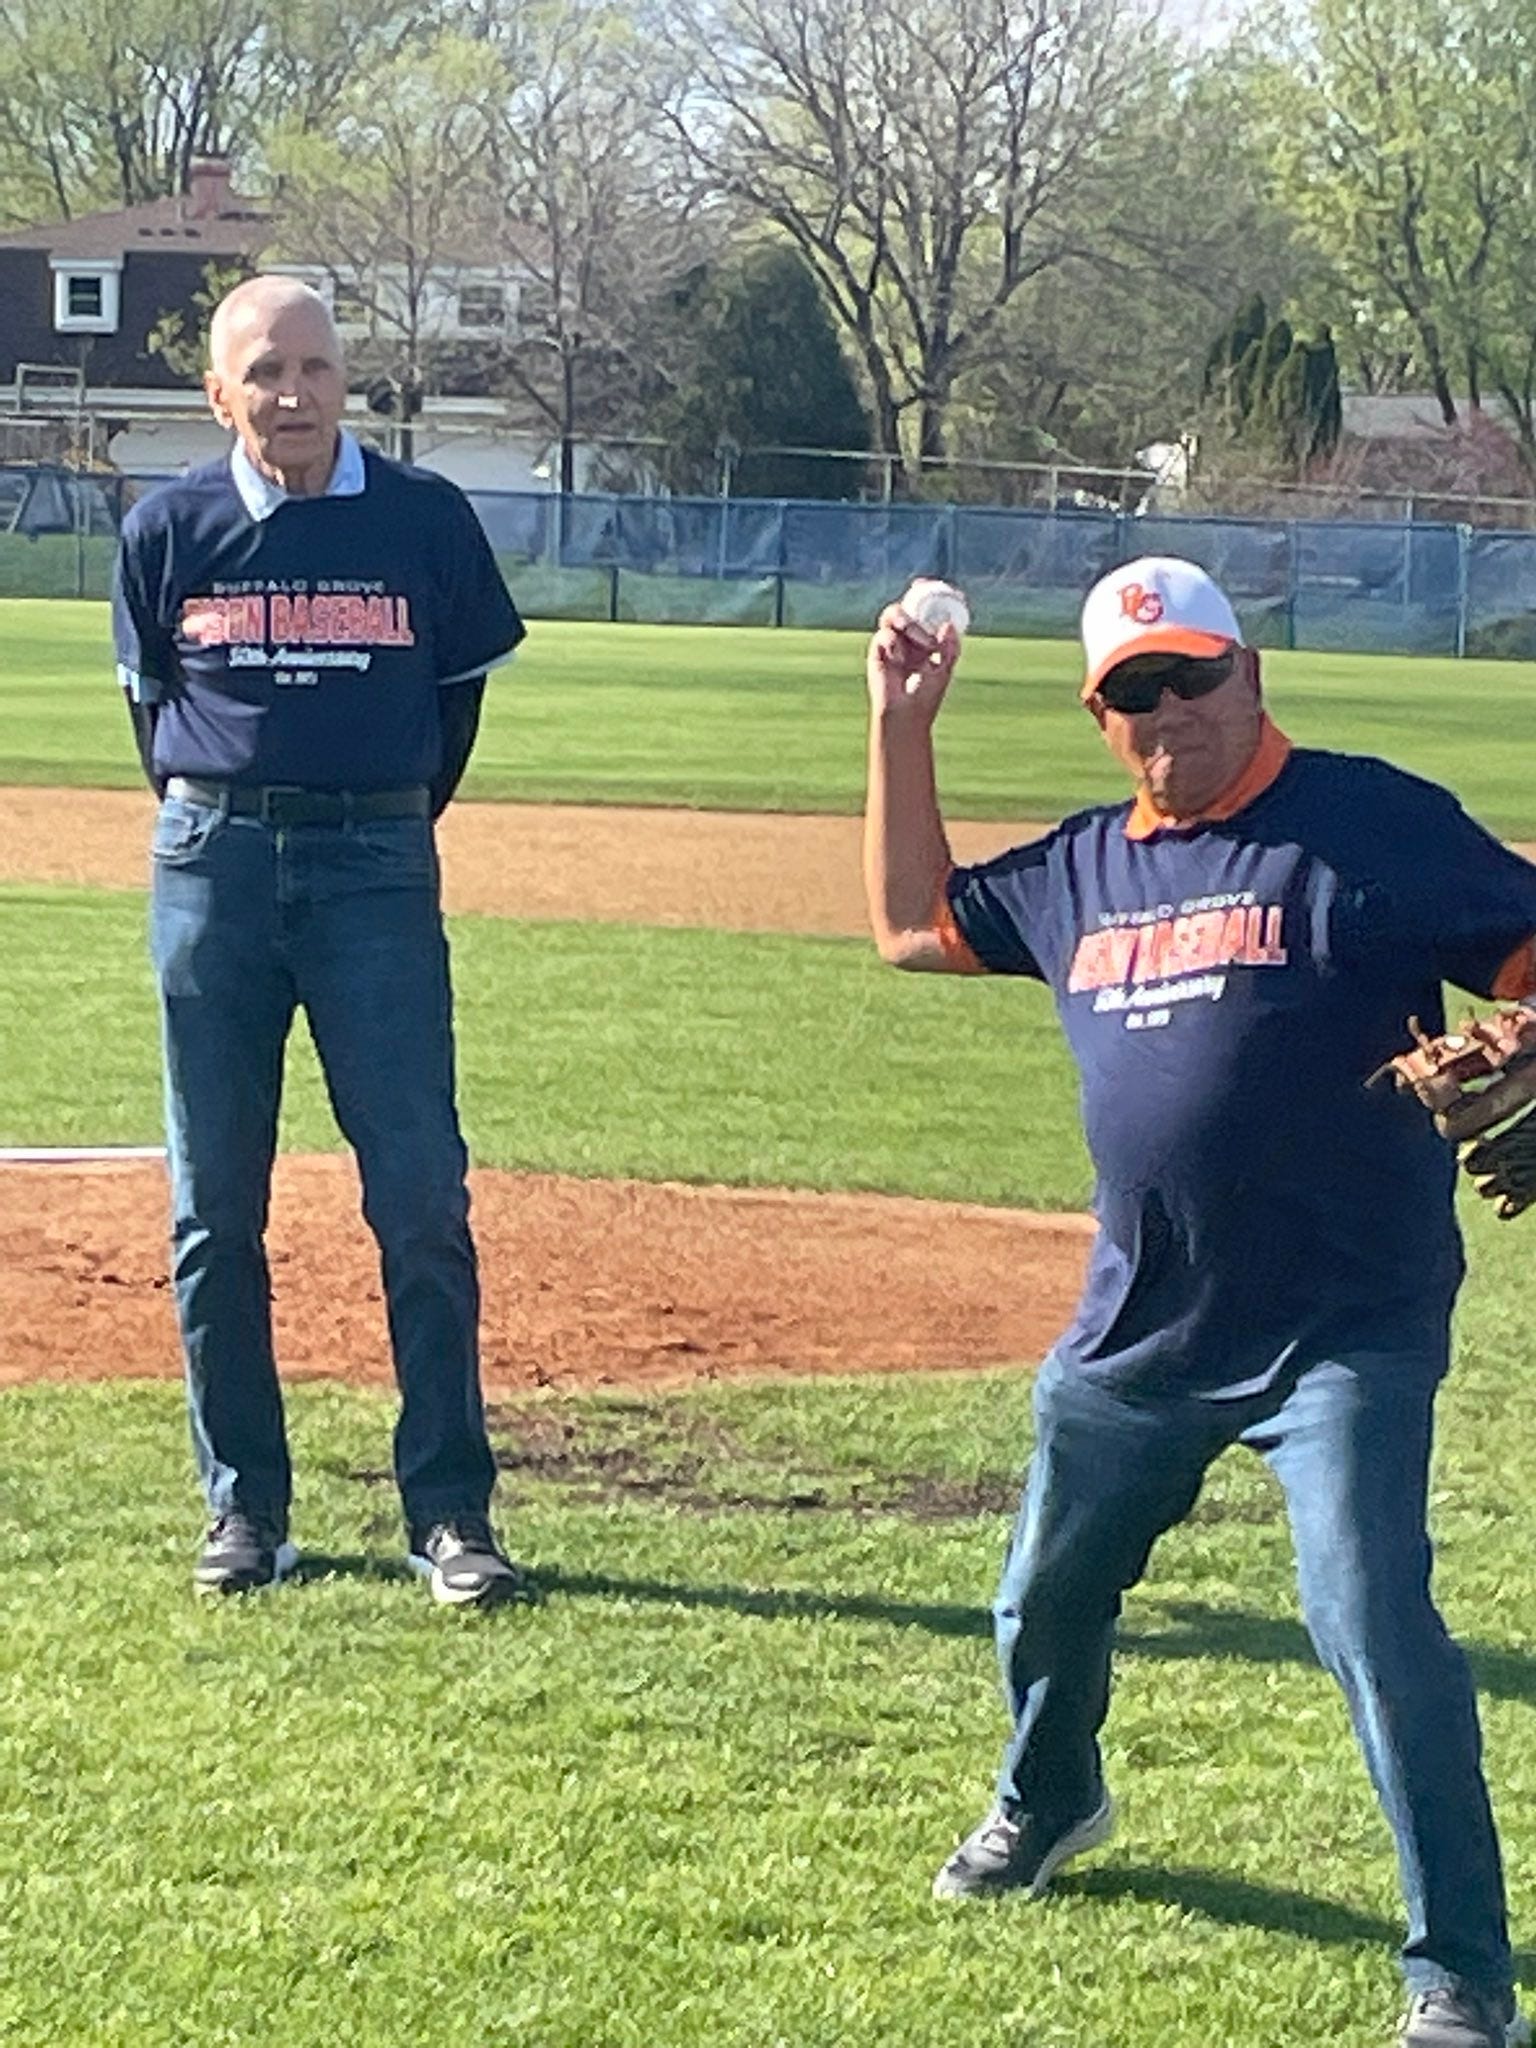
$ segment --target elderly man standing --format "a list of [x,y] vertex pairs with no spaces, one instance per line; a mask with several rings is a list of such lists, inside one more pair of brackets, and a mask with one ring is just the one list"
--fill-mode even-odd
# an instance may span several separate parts
[[1449,1317],[1463,1268],[1452,1206],[1454,1157],[1413,1102],[1365,1086],[1416,1016],[1439,1028],[1442,978],[1482,994],[1523,995],[1536,988],[1536,871],[1479,828],[1446,792],[1378,761],[1292,747],[1263,710],[1258,663],[1223,592],[1193,563],[1150,557],[1111,572],[1085,600],[1085,705],[1135,788],[1132,802],[1079,813],[1042,839],[972,869],[953,866],[936,796],[931,733],[959,648],[951,626],[931,634],[896,605],[885,611],[868,653],[871,727],[865,882],[881,955],[906,969],[1023,975],[1048,983],[1079,1068],[1099,1230],[1078,1315],[1038,1373],[1034,1456],[994,1612],[1011,1727],[992,1808],[937,1875],[939,1897],[1043,1892],[1064,1862],[1106,1840],[1113,1818],[1097,1740],[1109,1703],[1112,1638],[1123,1594],[1141,1578],[1156,1537],[1190,1513],[1211,1460],[1235,1442],[1260,1452],[1286,1491],[1305,1619],[1321,1659],[1340,1684],[1396,1845],[1408,1916],[1403,2048],[1498,2048],[1530,2037],[1515,2005],[1500,1856],[1481,1767],[1475,1692],[1431,1599],[1426,1511],[1433,1400],[1449,1359]]
[[445,1604],[489,1605],[522,1589],[487,1520],[495,1469],[484,1426],[478,1367],[479,1294],[455,1091],[450,989],[433,822],[457,788],[476,733],[486,670],[509,656],[525,632],[470,505],[451,482],[367,452],[340,425],[347,390],[342,350],[325,300],[298,280],[264,275],[237,286],[214,311],[205,388],[215,417],[236,436],[231,453],[139,502],[124,524],[114,597],[115,648],[146,774],[162,800],[153,837],[151,943],[162,1003],[175,1295],[185,1353],[193,1445],[211,1519],[194,1582],[201,1591],[238,1593],[275,1584],[297,1561],[289,1535],[291,1472],[272,1338],[265,1235],[286,1041],[297,1009],[305,1010],[337,1119],[358,1160],[365,1214],[378,1242],[401,1400],[394,1454],[412,1564]]

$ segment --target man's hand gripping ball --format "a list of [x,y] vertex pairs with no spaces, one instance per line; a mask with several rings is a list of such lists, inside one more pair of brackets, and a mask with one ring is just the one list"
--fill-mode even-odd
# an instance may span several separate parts
[[876,713],[896,707],[931,724],[947,690],[969,620],[969,610],[963,595],[951,585],[930,578],[915,581],[901,599],[882,610],[868,652],[868,688]]
[[1429,1037],[1410,1019],[1415,1044],[1389,1061],[1373,1079],[1390,1074],[1399,1088],[1413,1092],[1433,1116],[1438,1131],[1462,1150],[1462,1163],[1484,1198],[1498,1202],[1497,1215],[1511,1220],[1536,1201],[1536,1010],[1518,1006],[1481,1019],[1470,1018],[1460,1029]]

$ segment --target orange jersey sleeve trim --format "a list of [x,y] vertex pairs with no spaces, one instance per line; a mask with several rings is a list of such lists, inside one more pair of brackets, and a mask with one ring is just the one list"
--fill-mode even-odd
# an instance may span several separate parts
[[1491,993],[1495,998],[1503,1000],[1520,1000],[1536,993],[1536,934],[1521,943],[1503,964],[1494,982]]
[[948,898],[947,888],[942,888],[934,916],[934,930],[950,971],[971,974],[985,974],[989,971],[970,946],[960,930]]
[[1203,822],[1224,820],[1237,814],[1273,784],[1285,766],[1292,751],[1292,743],[1265,713],[1261,718],[1260,735],[1255,751],[1239,775],[1204,812],[1188,817],[1170,817],[1157,811],[1143,789],[1138,791],[1125,826],[1126,837],[1136,840],[1148,838],[1157,830],[1186,829]]

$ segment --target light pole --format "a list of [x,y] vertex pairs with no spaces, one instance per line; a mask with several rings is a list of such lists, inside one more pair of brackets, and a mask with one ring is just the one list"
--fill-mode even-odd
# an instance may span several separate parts
[[734,467],[742,452],[740,444],[728,435],[721,435],[717,440],[715,452],[720,468],[719,496],[727,501],[731,496]]
[[722,434],[717,440],[715,452],[720,465],[719,576],[723,581],[727,572],[728,551],[727,538],[733,469],[742,452],[740,444],[728,435]]

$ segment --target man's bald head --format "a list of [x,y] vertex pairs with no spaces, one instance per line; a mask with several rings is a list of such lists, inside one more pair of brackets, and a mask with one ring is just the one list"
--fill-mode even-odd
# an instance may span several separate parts
[[345,365],[332,314],[321,294],[296,278],[272,275],[249,279],[230,292],[216,308],[210,330],[210,364],[203,382],[215,418],[237,434],[251,463],[295,496],[323,493],[336,461],[340,422],[346,399]]
[[264,327],[282,313],[303,309],[324,325],[330,347],[339,363],[344,353],[329,305],[321,294],[305,281],[290,276],[266,274],[245,280],[227,293],[214,310],[209,331],[209,368],[223,375],[232,344],[254,324]]

